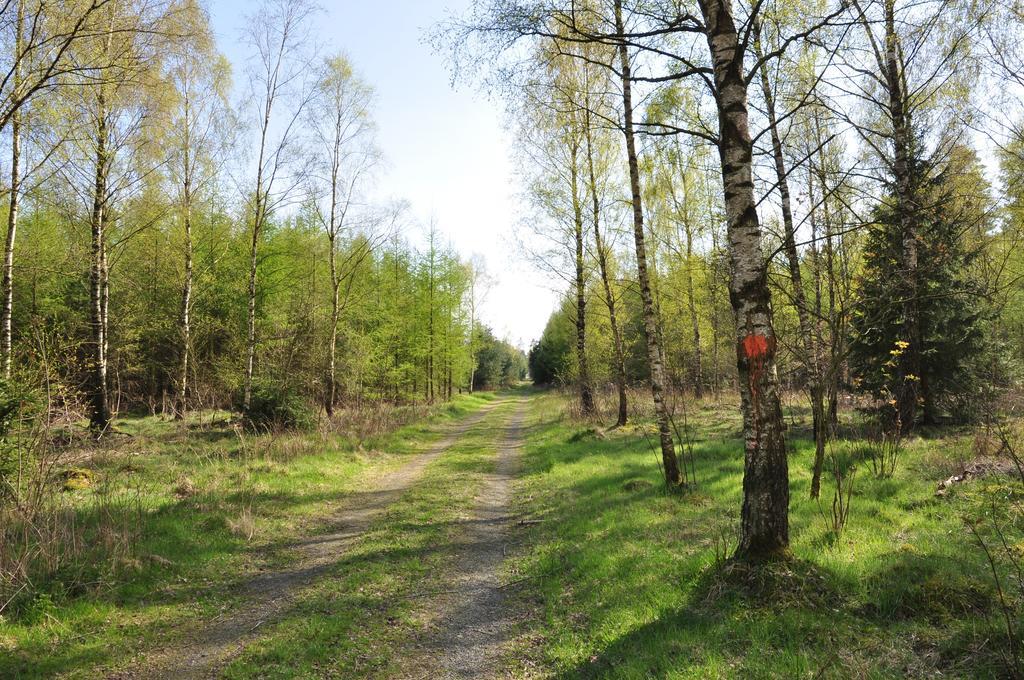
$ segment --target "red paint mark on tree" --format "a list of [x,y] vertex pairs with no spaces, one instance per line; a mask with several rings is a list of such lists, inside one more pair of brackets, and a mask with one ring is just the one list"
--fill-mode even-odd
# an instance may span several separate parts
[[772,344],[767,336],[751,333],[742,340],[742,345],[745,358],[752,362],[762,360],[769,352]]
[[[776,342],[774,336],[770,337],[751,332],[743,338],[739,344],[740,351],[747,363],[748,371],[747,377],[754,413],[759,413],[760,409],[758,405],[761,396],[760,384],[765,374],[765,366],[770,354],[774,353]],[[760,417],[755,417],[753,424],[753,441],[747,441],[747,447],[756,449],[761,439],[761,426]]]

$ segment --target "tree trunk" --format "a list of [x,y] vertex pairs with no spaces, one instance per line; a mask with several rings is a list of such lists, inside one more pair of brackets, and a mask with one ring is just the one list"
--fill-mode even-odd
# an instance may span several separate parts
[[[829,351],[827,366],[823,371],[822,384],[827,400],[827,405],[824,412],[824,426],[827,436],[835,436],[838,430],[838,406],[839,378],[843,353],[842,344],[847,333],[843,326],[843,316],[839,313],[837,302],[834,237],[832,222],[824,197],[827,190],[825,172],[819,168],[819,181],[823,194],[823,212],[825,235],[825,254],[829,301],[828,321],[829,339],[828,343]],[[824,338],[818,338],[819,348],[825,345]]]
[[628,419],[628,408],[626,388],[627,381],[622,336],[618,326],[615,300],[608,271],[607,254],[600,232],[600,201],[598,196],[592,146],[592,132],[589,105],[585,111],[585,124],[589,185],[592,201],[592,213],[594,236],[600,274],[609,316],[610,327],[613,339],[618,397],[618,411],[616,427],[623,427]]
[[789,490],[787,457],[775,359],[776,343],[770,308],[770,295],[761,245],[761,235],[752,180],[752,143],[749,131],[746,83],[743,71],[743,56],[728,0],[704,0],[701,4],[713,67],[719,123],[719,143],[724,189],[731,267],[730,296],[737,322],[737,364],[744,423],[745,456],[740,543],[736,552],[737,559],[758,560],[786,555],[789,541],[788,520]]
[[333,225],[333,217],[334,209],[332,205],[332,231],[329,235],[329,263],[332,286],[332,300],[327,382],[324,401],[325,410],[328,417],[332,417],[337,398],[337,381],[336,377],[337,351],[337,341],[340,312],[340,302],[339,298],[341,282],[337,272],[336,253],[336,238]]
[[[627,47],[623,42],[619,47],[624,122],[623,127],[627,152],[633,219],[633,226],[638,278],[641,296],[645,333],[649,357],[651,386],[658,429],[665,477],[669,487],[675,488],[686,484],[675,451],[675,445],[670,428],[669,415],[663,397],[664,370],[651,288],[648,275],[641,188],[633,122],[630,61]],[[616,32],[624,34],[621,0],[615,0]]]
[[728,288],[726,281],[728,277],[720,265],[718,229],[713,225],[710,232],[712,241],[712,255],[708,263],[711,273],[709,284],[712,302],[711,328],[712,332],[712,387],[716,402],[720,402],[722,386],[720,347],[723,334],[719,312],[720,292],[722,288]]
[[[2,355],[4,378],[9,380],[12,374],[13,354],[12,329],[13,305],[13,276],[14,248],[16,238],[20,191],[21,113],[20,107],[11,113],[11,176],[8,220],[4,256],[4,267],[2,279],[3,306],[0,315],[0,355]],[[20,62],[22,57],[24,16],[24,0],[18,2],[16,21],[14,53],[15,64],[13,74],[12,90],[17,93],[21,86],[21,73]]]
[[700,327],[696,304],[694,283],[692,274],[693,256],[693,236],[691,227],[687,223],[684,227],[686,235],[686,255],[687,259],[686,268],[687,302],[691,323],[694,346],[694,355],[693,376],[694,394],[697,399],[703,398],[703,372]]
[[468,393],[473,395],[475,375],[477,368],[477,359],[475,342],[476,312],[476,278],[477,274],[475,270],[471,273],[470,286],[470,323],[469,336],[470,368],[468,386]]
[[272,90],[268,89],[264,103],[264,113],[262,121],[259,154],[257,162],[257,173],[255,187],[255,199],[253,221],[251,236],[248,287],[247,334],[247,354],[244,378],[243,411],[248,412],[250,408],[257,346],[256,323],[256,306],[259,240],[266,215],[269,192],[264,186],[264,165],[266,154],[267,141],[274,101]]
[[579,194],[578,169],[579,146],[575,138],[571,143],[570,180],[571,185],[574,227],[575,267],[576,307],[576,342],[578,369],[579,374],[578,385],[582,415],[586,417],[594,414],[595,406],[591,385],[586,354],[586,295],[584,261],[584,241],[582,207]]
[[[191,304],[193,277],[193,252],[191,214],[191,181],[188,168],[186,171],[183,193],[184,199],[184,276],[180,309],[181,345],[178,388],[178,400],[175,416],[178,420],[184,417],[188,407],[187,394],[189,387],[188,374],[189,370],[191,337]],[[186,151],[186,167],[188,164],[188,155]]]
[[430,255],[428,285],[428,351],[426,359],[426,387],[425,394],[429,403],[433,404],[435,399],[434,388],[434,289],[435,248],[434,243],[435,234],[432,226],[430,239]]
[[691,324],[691,329],[694,346],[694,359],[691,368],[692,381],[694,388],[694,396],[699,399],[703,397],[703,376],[701,342],[699,320],[697,313],[694,284],[692,272],[693,258],[693,242],[694,238],[693,229],[689,218],[688,207],[689,194],[687,188],[686,170],[682,167],[677,155],[675,161],[679,168],[681,182],[683,186],[683,200],[679,201],[673,185],[669,186],[672,202],[678,218],[682,225],[686,240],[685,248],[686,260],[686,284],[687,306]]
[[248,412],[251,404],[256,348],[256,306],[257,284],[258,250],[262,219],[262,189],[258,188],[255,209],[256,213],[251,234],[249,270],[247,297],[247,354],[244,380],[243,411]]
[[3,376],[9,380],[12,374],[13,351],[12,334],[13,300],[13,277],[14,249],[16,237],[20,190],[20,124],[21,112],[17,111],[11,116],[11,178],[9,208],[5,246],[3,279],[2,284],[3,305],[1,322],[2,330],[2,341],[0,341],[0,352],[3,358]]
[[[812,408],[812,422],[815,444],[815,453],[810,490],[810,497],[819,498],[826,440],[823,372],[821,365],[815,327],[811,319],[804,290],[798,250],[796,244],[795,229],[791,205],[791,197],[781,139],[779,134],[774,97],[766,68],[760,68],[760,81],[766,106],[775,172],[779,191],[784,231],[784,248],[791,280],[793,300],[797,313],[804,354],[803,361],[807,374],[808,390]],[[763,55],[759,23],[754,23],[754,46],[756,56],[760,59]],[[813,199],[810,203],[813,211]]]
[[884,8],[885,44],[884,71],[892,129],[894,158],[893,168],[895,184],[897,217],[902,233],[902,271],[904,276],[903,333],[908,346],[899,357],[897,394],[895,396],[900,429],[905,433],[912,427],[916,419],[918,400],[920,396],[921,360],[921,334],[917,288],[917,274],[918,266],[915,189],[910,162],[912,141],[903,86],[903,78],[898,59],[898,38],[895,27],[895,0],[885,0]]
[[98,438],[109,428],[111,417],[109,407],[107,373],[107,334],[106,239],[105,233],[106,217],[107,185],[109,162],[107,148],[107,128],[105,98],[102,92],[98,96],[98,122],[96,141],[94,199],[91,218],[90,324],[92,353],[88,384],[90,411],[90,426]]

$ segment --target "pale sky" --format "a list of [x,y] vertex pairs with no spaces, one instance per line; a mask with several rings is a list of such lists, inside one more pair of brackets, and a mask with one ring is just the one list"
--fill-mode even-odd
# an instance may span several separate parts
[[[416,219],[425,226],[434,217],[439,228],[463,256],[482,255],[495,282],[484,303],[480,316],[499,335],[524,348],[539,335],[556,302],[555,282],[550,282],[517,259],[511,237],[517,217],[516,182],[510,158],[510,140],[503,127],[502,105],[463,83],[453,90],[444,54],[435,54],[424,38],[433,23],[468,6],[470,0],[392,0],[376,3],[348,0],[321,0],[324,11],[318,21],[320,36],[328,50],[344,50],[360,75],[376,89],[378,140],[388,163],[378,180],[375,194],[409,201]],[[235,64],[236,86],[241,86],[244,51],[237,43],[245,14],[252,10],[254,3],[237,0],[210,0],[210,9],[220,48]],[[407,239],[420,243],[422,234],[408,232]]]

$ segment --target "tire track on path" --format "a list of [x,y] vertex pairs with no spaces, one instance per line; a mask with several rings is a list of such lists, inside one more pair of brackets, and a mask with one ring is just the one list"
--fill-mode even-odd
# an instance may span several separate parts
[[248,581],[239,591],[246,601],[224,618],[207,623],[191,633],[182,643],[150,653],[127,670],[108,674],[110,679],[159,678],[190,679],[216,677],[219,669],[236,656],[249,644],[261,636],[260,628],[281,618],[303,591],[343,558],[348,548],[396,501],[422,477],[426,468],[493,411],[509,401],[500,398],[462,421],[442,439],[398,469],[385,474],[371,490],[347,495],[345,506],[329,517],[336,529],[327,533],[310,536],[293,544],[300,554],[299,560],[287,568],[261,574]]
[[476,679],[505,677],[502,661],[504,649],[512,634],[515,621],[506,604],[501,581],[501,568],[510,538],[512,485],[519,468],[519,452],[523,439],[522,431],[527,411],[528,399],[519,399],[519,404],[507,423],[497,454],[495,470],[487,475],[478,493],[476,505],[458,538],[462,547],[454,569],[449,578],[450,588],[426,604],[423,611],[440,611],[415,651],[415,666],[408,675],[415,678]]

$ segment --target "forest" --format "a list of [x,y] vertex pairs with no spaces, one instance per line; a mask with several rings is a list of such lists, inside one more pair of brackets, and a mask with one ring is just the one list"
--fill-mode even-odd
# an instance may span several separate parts
[[[1002,0],[468,0],[422,27],[422,43],[456,87],[470,87],[501,111],[514,177],[514,257],[557,292],[555,307],[527,350],[487,322],[506,313],[488,298],[502,278],[404,199],[386,197],[376,89],[351,56],[322,38],[324,17],[351,14],[345,3],[267,0],[244,7],[243,59],[228,58],[204,0],[3,0],[0,4],[0,214],[6,227],[0,303],[0,677],[776,678],[1024,677],[1024,8]],[[497,234],[497,215],[477,215],[478,229]]]

